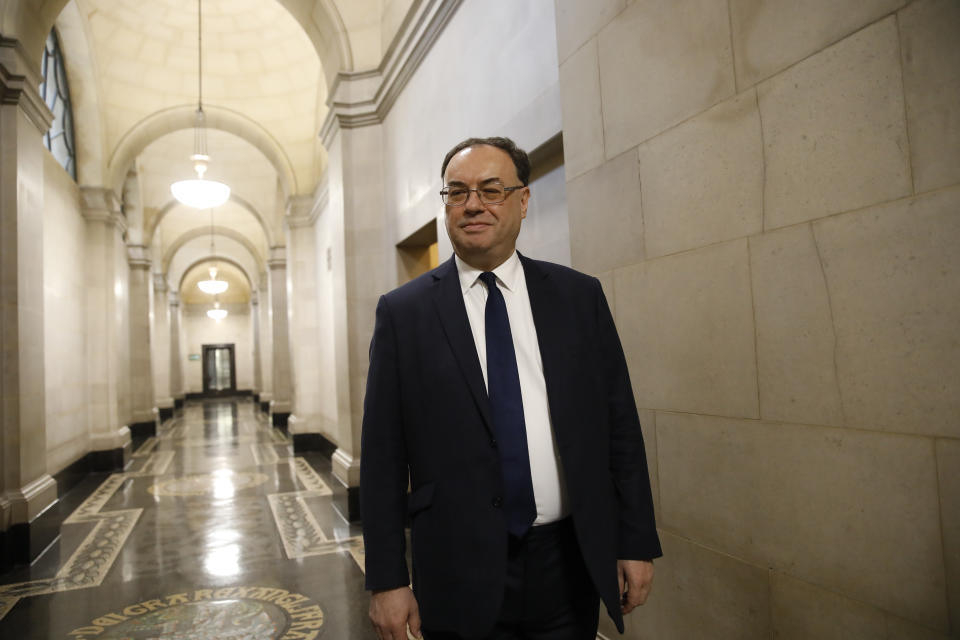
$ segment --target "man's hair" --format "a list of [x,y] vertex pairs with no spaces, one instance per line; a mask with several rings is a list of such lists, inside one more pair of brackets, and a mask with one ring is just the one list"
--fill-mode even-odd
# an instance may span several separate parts
[[441,179],[443,180],[447,166],[454,155],[469,147],[480,145],[486,145],[495,147],[504,151],[509,155],[515,166],[518,178],[524,186],[528,185],[531,171],[528,154],[517,146],[511,139],[504,137],[493,137],[481,138],[471,137],[457,144],[445,156],[441,170]]

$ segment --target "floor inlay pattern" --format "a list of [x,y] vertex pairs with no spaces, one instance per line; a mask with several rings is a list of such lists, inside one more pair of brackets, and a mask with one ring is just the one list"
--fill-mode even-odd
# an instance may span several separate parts
[[77,505],[63,523],[60,542],[32,567],[19,568],[0,581],[0,637],[105,639],[110,638],[171,640],[317,638],[321,631],[329,638],[375,638],[366,618],[366,598],[363,586],[364,554],[359,527],[347,523],[332,506],[330,460],[315,454],[294,457],[291,439],[275,428],[247,401],[218,401],[187,404],[181,417],[169,422],[134,452],[126,471],[86,482],[86,492],[66,504]]

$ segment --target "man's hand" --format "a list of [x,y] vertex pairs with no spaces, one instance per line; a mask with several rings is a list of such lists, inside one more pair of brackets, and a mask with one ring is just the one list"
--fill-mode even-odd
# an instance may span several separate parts
[[421,638],[420,619],[418,605],[411,589],[407,586],[399,588],[373,592],[369,610],[369,616],[380,640],[407,640],[407,625],[409,624],[411,634],[417,638]]
[[628,614],[636,607],[645,603],[652,587],[654,568],[652,561],[627,560],[618,560],[617,564],[622,610],[623,614]]

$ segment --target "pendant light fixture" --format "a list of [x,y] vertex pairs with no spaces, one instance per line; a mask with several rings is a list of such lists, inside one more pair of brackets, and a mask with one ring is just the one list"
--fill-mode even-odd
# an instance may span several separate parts
[[[198,286],[205,294],[217,295],[226,291],[229,286],[228,282],[221,280],[217,280],[217,276],[218,270],[215,263],[209,269],[210,279],[198,282]],[[210,226],[210,252],[214,259],[216,255],[214,238],[213,211],[211,208],[210,215],[211,219]]]
[[228,315],[228,310],[220,308],[220,304],[218,300],[214,304],[214,308],[207,310],[206,314],[209,318],[213,319],[218,323],[222,320]]
[[171,186],[172,195],[184,205],[199,209],[210,208],[222,205],[230,197],[230,187],[223,183],[205,179],[204,175],[207,169],[210,158],[207,152],[205,115],[202,105],[202,19],[201,0],[198,0],[198,108],[195,115],[194,132],[194,153],[190,156],[197,178],[175,182]]

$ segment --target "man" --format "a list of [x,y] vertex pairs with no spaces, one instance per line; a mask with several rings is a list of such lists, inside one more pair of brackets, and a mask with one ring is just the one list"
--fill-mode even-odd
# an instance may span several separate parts
[[[362,433],[361,498],[366,558],[366,587],[373,592],[369,615],[381,640],[402,640],[423,630],[427,639],[480,638],[594,639],[601,600],[622,633],[622,615],[645,601],[653,578],[652,559],[660,556],[643,441],[623,353],[599,281],[568,268],[519,256],[514,247],[530,200],[528,156],[507,138],[470,139],[449,151],[441,167],[447,231],[456,255],[434,270],[380,298],[371,348]],[[404,525],[410,519],[414,591],[408,588]]]

